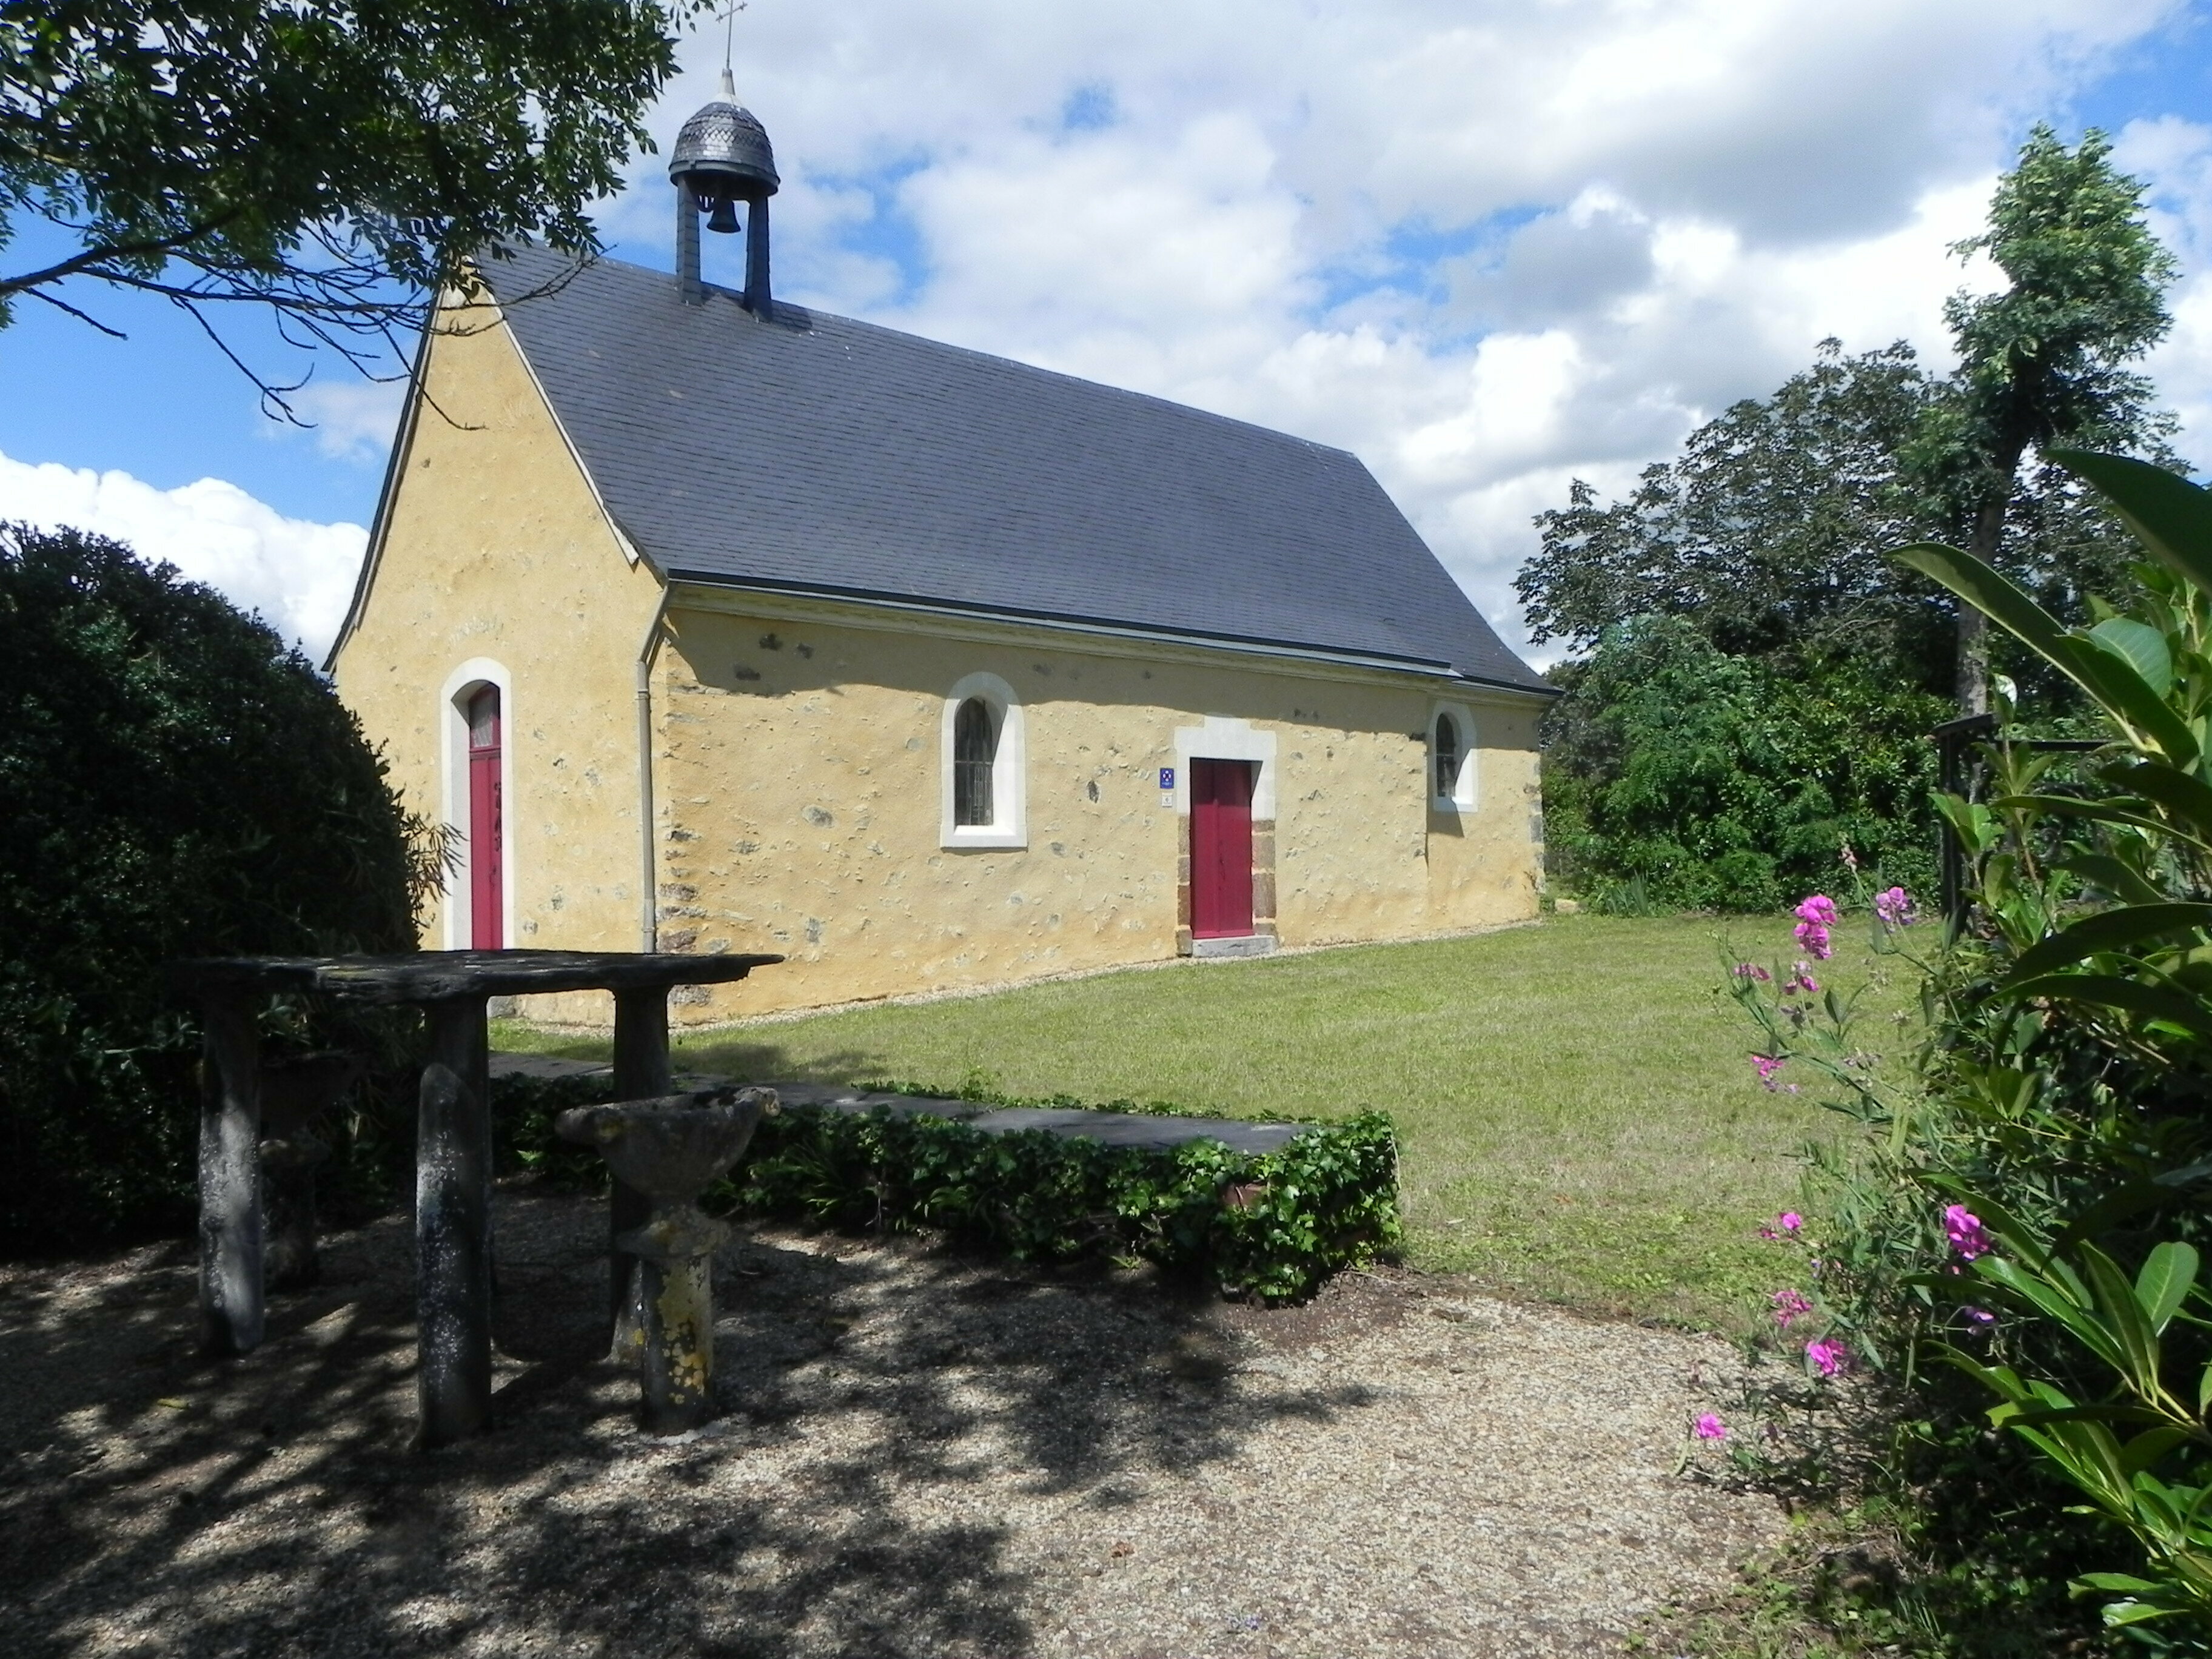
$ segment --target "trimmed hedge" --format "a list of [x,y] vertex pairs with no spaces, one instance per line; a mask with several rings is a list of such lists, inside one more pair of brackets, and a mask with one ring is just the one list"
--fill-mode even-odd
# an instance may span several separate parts
[[[1118,1147],[1035,1131],[994,1134],[945,1118],[796,1107],[763,1120],[739,1170],[709,1193],[708,1204],[726,1212],[813,1222],[854,1231],[929,1230],[1024,1261],[1138,1260],[1209,1275],[1224,1292],[1276,1303],[1310,1295],[1335,1270],[1398,1255],[1403,1237],[1397,1207],[1395,1131],[1386,1115],[1372,1112],[1315,1127],[1273,1154],[1243,1154],[1209,1139],[1164,1150]],[[605,1079],[548,1081],[507,1078],[495,1083],[495,1109],[510,1161],[566,1185],[598,1187],[605,1179],[597,1156],[558,1142],[551,1121],[565,1107],[607,1098]]]

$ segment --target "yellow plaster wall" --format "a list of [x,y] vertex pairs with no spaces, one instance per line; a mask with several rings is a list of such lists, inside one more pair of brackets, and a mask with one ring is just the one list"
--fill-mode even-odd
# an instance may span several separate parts
[[[677,1018],[700,1020],[1164,958],[1176,952],[1177,812],[1162,807],[1156,769],[1176,763],[1175,732],[1214,714],[1277,734],[1277,915],[1285,945],[1402,938],[1527,918],[1537,910],[1535,702],[1402,677],[1331,678],[1328,671],[1081,648],[1062,635],[1000,629],[959,639],[926,622],[908,630],[683,609],[679,599],[655,678],[663,948],[783,951],[790,963],[677,1008]],[[1025,708],[1028,847],[951,851],[940,847],[940,737],[945,695],[958,679],[980,671],[1003,678]],[[1479,802],[1463,814],[1431,814],[1426,793],[1428,714],[1439,694],[1470,706],[1478,723]]]
[[[635,950],[641,929],[635,659],[662,590],[649,568],[631,565],[602,514],[504,327],[434,339],[425,375],[432,407],[422,408],[403,458],[381,554],[362,617],[334,659],[337,687],[374,742],[383,744],[407,805],[434,817],[450,811],[465,820],[466,799],[447,803],[441,767],[442,687],[458,665],[475,657],[496,660],[512,677],[505,734],[513,946]],[[433,949],[446,943],[442,921],[434,919],[423,942]],[[465,944],[467,894],[447,895],[459,916]],[[571,999],[586,1018],[604,1000]]]

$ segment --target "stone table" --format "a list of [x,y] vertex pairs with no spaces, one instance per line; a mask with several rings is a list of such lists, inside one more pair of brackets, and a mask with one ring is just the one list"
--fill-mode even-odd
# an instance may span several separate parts
[[[488,1085],[488,1005],[490,998],[604,988],[616,996],[615,1090],[627,1098],[648,1098],[670,1093],[667,994],[677,985],[733,982],[778,955],[695,955],[507,950],[323,957],[263,957],[189,960],[169,966],[171,985],[201,1004],[210,1082],[203,1097],[199,1156],[202,1334],[209,1352],[236,1355],[258,1346],[264,1326],[257,1007],[271,994],[307,993],[368,1006],[418,1006],[424,1010],[429,1042],[419,1091],[416,1212],[420,1446],[441,1446],[486,1426],[490,1412],[490,1118]],[[642,1195],[617,1187],[610,1206],[610,1241],[643,1223],[649,1207]],[[632,1264],[618,1251],[611,1263],[610,1322],[619,1317]]]

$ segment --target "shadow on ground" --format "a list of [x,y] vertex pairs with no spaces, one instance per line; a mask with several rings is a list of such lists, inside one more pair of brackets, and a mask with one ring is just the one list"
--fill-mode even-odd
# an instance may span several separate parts
[[1172,1476],[1204,1498],[1205,1472],[1285,1419],[1325,1425],[1367,1403],[1358,1384],[1243,1389],[1237,1370],[1262,1348],[1212,1307],[1144,1275],[1027,1273],[897,1242],[872,1248],[786,1230],[743,1229],[719,1261],[718,1385],[727,1415],[691,1441],[653,1443],[631,1425],[635,1383],[597,1357],[605,1294],[599,1209],[590,1199],[507,1191],[499,1197],[498,1427],[476,1442],[430,1456],[412,1455],[412,1257],[406,1217],[389,1218],[330,1242],[320,1286],[274,1300],[267,1344],[244,1360],[210,1364],[193,1355],[193,1265],[183,1245],[161,1245],[106,1265],[0,1269],[0,1651],[19,1656],[498,1653],[741,1656],[1021,1654],[1038,1644],[1040,1609],[1114,1567],[1113,1513],[1148,1482]]

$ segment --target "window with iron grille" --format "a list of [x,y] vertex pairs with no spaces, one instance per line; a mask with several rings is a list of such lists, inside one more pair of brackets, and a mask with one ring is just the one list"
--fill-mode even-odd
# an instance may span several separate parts
[[1433,793],[1437,800],[1455,799],[1459,789],[1462,748],[1457,723],[1449,713],[1437,715],[1435,735],[1434,750],[1435,761]]
[[990,709],[982,698],[969,698],[960,706],[955,720],[954,746],[955,823],[961,826],[990,826],[995,823],[993,782],[998,735]]

